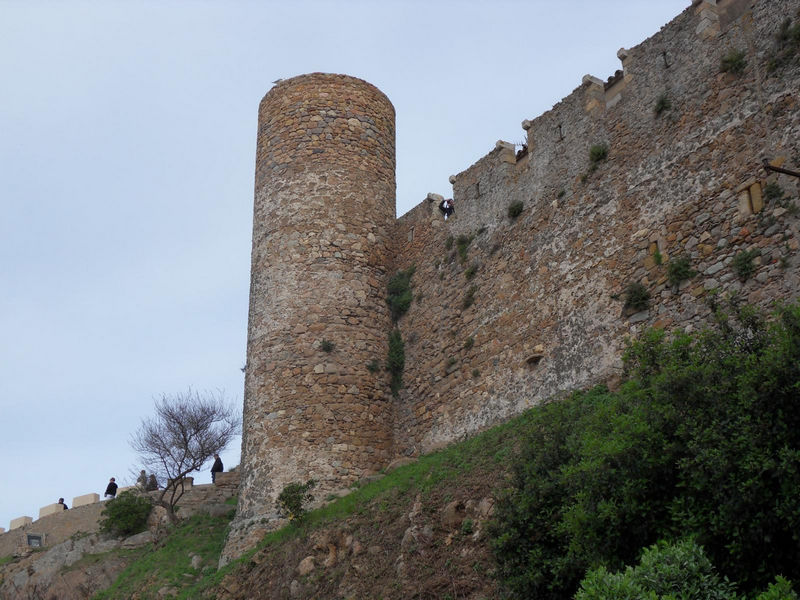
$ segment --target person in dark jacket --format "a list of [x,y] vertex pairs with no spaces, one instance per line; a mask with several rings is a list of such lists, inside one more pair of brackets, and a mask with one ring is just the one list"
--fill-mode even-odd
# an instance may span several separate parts
[[65,503],[64,498],[59,498],[58,503],[58,504],[62,505],[62,509],[65,510],[69,509],[68,508],[68,507]]
[[157,481],[155,475],[151,473],[147,482],[146,487],[146,491],[155,491],[159,489]]
[[442,213],[444,215],[444,219],[447,220],[449,216],[453,214],[454,210],[453,203],[453,199],[444,199],[439,205],[439,209]]
[[224,469],[223,464],[218,454],[214,454],[215,460],[211,469],[212,483],[215,482],[216,473],[223,472]]
[[104,498],[115,498],[118,486],[115,482],[115,477],[111,477],[108,485],[105,491]]

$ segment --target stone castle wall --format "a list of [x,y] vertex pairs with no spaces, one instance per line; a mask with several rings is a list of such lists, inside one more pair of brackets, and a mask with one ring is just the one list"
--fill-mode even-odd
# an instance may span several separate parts
[[[744,300],[763,305],[780,298],[796,298],[800,289],[798,218],[775,200],[761,207],[763,185],[775,181],[798,202],[797,177],[771,174],[762,167],[764,157],[800,171],[800,71],[797,64],[770,72],[767,66],[781,22],[788,16],[800,20],[798,0],[730,1],[696,3],[642,44],[619,53],[624,71],[607,84],[587,75],[582,85],[548,112],[523,124],[528,134],[528,155],[517,158],[511,145],[499,143],[495,150],[453,179],[456,214],[444,223],[434,201],[423,202],[399,220],[397,238],[406,242],[396,267],[417,266],[413,281],[416,300],[400,324],[406,341],[406,384],[396,410],[395,435],[398,453],[424,451],[489,426],[551,396],[616,376],[625,339],[647,326],[698,328],[710,311],[705,301],[710,292],[738,293]],[[631,282],[642,282],[651,294],[650,309],[629,315],[623,309],[624,289]],[[743,283],[734,273],[730,262],[738,252],[759,248],[756,275]],[[685,257],[698,274],[675,289],[667,283],[668,261]],[[721,58],[739,48],[748,62],[741,76],[720,72]],[[465,262],[447,239],[473,235]],[[604,144],[609,156],[591,171],[589,147]],[[516,200],[525,203],[522,215],[510,220],[507,207]],[[671,107],[657,115],[654,109],[663,94]],[[474,285],[474,304],[464,309],[464,298]],[[658,266],[656,249],[664,261]]]
[[370,470],[377,470],[392,457],[392,409],[381,378],[365,376],[364,365],[376,356],[386,356],[390,316],[385,300],[386,277],[392,263],[391,236],[395,222],[395,196],[394,107],[376,87],[353,77],[315,73],[279,82],[265,97],[260,105],[256,173],[251,289],[245,393],[242,465],[244,481],[238,511],[240,520],[274,510],[274,498],[287,483],[315,478],[321,490],[346,485]]
[[[18,526],[12,523],[12,528],[8,531],[0,534],[0,557],[7,557],[28,546],[28,534],[41,538],[43,547],[51,547],[75,536],[96,533],[100,530],[99,524],[106,501],[101,501],[98,494],[88,494],[73,499],[73,503],[67,511],[56,504],[45,506],[40,511],[40,517],[35,521],[26,517],[19,519],[23,523]],[[240,482],[238,472],[217,473],[215,484],[193,486],[191,478],[187,478],[186,491],[178,504],[180,517],[185,518],[210,506],[223,503],[229,498],[237,496]],[[119,488],[118,493],[132,488]],[[154,497],[160,492],[149,492]]]
[[[734,292],[757,305],[797,297],[800,285],[798,215],[787,200],[764,200],[765,184],[775,182],[799,205],[797,178],[766,172],[762,159],[800,171],[800,68],[797,61],[772,71],[767,68],[780,25],[787,16],[800,21],[800,0],[693,0],[692,5],[652,37],[618,54],[623,66],[607,83],[591,76],[550,111],[522,125],[528,136],[527,154],[504,142],[452,180],[456,214],[445,223],[433,196],[394,221],[394,113],[385,97],[369,84],[343,76],[312,74],[279,83],[264,99],[260,110],[254,222],[253,271],[243,441],[243,492],[223,563],[259,538],[274,515],[274,497],[287,482],[321,477],[329,488],[344,485],[398,455],[427,451],[502,421],[547,398],[618,376],[624,340],[648,326],[690,329],[700,327],[708,315],[707,296]],[[414,265],[414,303],[398,323],[405,340],[405,387],[392,399],[385,372],[372,373],[366,365],[385,358],[391,321],[385,304],[387,276]],[[631,283],[643,283],[652,297],[648,310],[624,310],[625,289]],[[730,263],[740,251],[759,249],[755,276],[742,282]],[[667,280],[668,264],[684,257],[698,275],[673,287]],[[742,74],[721,73],[721,58],[740,49],[747,63]],[[608,147],[608,157],[592,165],[588,152],[596,144]],[[525,209],[515,220],[507,216],[510,203],[520,201]],[[330,354],[319,348],[323,337],[336,345]]]

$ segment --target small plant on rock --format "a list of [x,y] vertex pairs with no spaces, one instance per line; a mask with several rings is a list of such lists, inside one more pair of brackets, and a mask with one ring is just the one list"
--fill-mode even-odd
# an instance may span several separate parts
[[510,219],[514,220],[522,213],[524,205],[523,201],[514,201],[509,205],[508,210],[508,215]]
[[306,504],[314,499],[310,491],[317,484],[313,479],[309,479],[306,483],[291,483],[284,487],[276,499],[276,506],[281,516],[288,518],[291,521],[298,521],[303,519],[307,513]]
[[696,272],[691,269],[689,259],[685,257],[682,257],[671,260],[667,268],[667,273],[668,281],[671,286],[677,286],[684,281],[696,276]]
[[624,309],[638,312],[646,310],[649,306],[650,294],[646,287],[642,284],[638,282],[633,282],[627,286],[624,293],[625,295]]
[[477,263],[473,263],[471,266],[466,269],[464,273],[467,280],[471,280],[475,275],[477,273],[478,267]]
[[597,144],[591,146],[589,151],[590,165],[590,173],[597,169],[598,164],[608,157],[608,146],[605,144]]
[[328,353],[332,352],[335,348],[335,344],[332,342],[328,340],[323,338],[320,343],[320,349],[324,352]]
[[415,271],[415,267],[412,266],[407,269],[398,271],[390,280],[387,286],[387,296],[386,300],[389,305],[393,321],[396,322],[401,316],[407,312],[413,299],[410,285],[410,281]]
[[456,245],[458,254],[460,258],[462,264],[466,262],[467,258],[467,250],[475,236],[462,234],[457,237],[456,241]]
[[751,277],[756,270],[756,266],[754,260],[761,253],[756,249],[741,251],[735,255],[731,263],[731,267],[733,271],[741,281],[745,281]]
[[468,350],[472,348],[474,344],[474,338],[472,337],[468,337],[465,341],[463,346],[465,350]]
[[378,361],[373,359],[373,360],[368,363],[367,364],[367,370],[371,373],[376,373],[380,368],[380,364]]
[[724,72],[739,75],[744,71],[747,63],[745,59],[745,52],[742,50],[733,49],[721,59],[721,71]]
[[764,198],[769,202],[780,202],[784,196],[784,192],[780,185],[775,182],[770,182],[763,188]]
[[386,366],[391,375],[390,386],[393,395],[397,396],[403,384],[402,377],[405,363],[404,342],[399,329],[394,328],[389,336],[389,347]]
[[672,107],[670,99],[666,92],[660,95],[657,100],[654,109],[655,115],[658,117],[664,112],[668,110]]

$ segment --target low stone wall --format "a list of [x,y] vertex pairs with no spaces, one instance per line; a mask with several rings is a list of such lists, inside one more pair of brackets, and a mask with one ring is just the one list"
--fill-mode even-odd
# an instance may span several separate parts
[[[12,530],[4,533],[0,530],[0,558],[14,554],[18,548],[28,546],[28,536],[40,536],[42,546],[49,547],[60,543],[78,534],[89,534],[98,532],[101,514],[105,506],[105,501],[100,501],[97,493],[74,498],[72,508],[66,510],[60,509],[56,512],[48,512],[52,504],[42,508],[45,513],[33,522],[29,516],[12,521]],[[235,472],[217,474],[216,484],[196,485],[189,485],[184,495],[178,503],[180,517],[190,516],[198,512],[204,507],[217,504],[224,504],[226,500],[237,495],[239,486],[239,473]],[[93,496],[96,501],[85,504]],[[150,492],[154,498],[160,492]],[[22,521],[18,526],[14,526],[18,521]]]

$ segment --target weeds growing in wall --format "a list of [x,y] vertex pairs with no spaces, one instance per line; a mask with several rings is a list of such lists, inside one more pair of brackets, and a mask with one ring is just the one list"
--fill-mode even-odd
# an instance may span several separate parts
[[280,515],[292,521],[297,520],[302,520],[307,513],[307,505],[314,499],[311,490],[316,486],[316,481],[311,479],[303,483],[294,482],[285,486],[278,496],[275,503]]
[[667,273],[668,281],[671,286],[677,286],[684,281],[696,276],[696,272],[691,269],[689,259],[685,257],[679,257],[670,261],[667,268]]
[[515,220],[523,211],[524,205],[522,201],[513,201],[508,207],[508,216],[511,220]]
[[[792,18],[786,18],[782,23],[775,37],[775,47],[767,61],[767,70],[772,73],[783,67],[800,60],[800,23],[792,24]],[[798,18],[800,18],[800,11],[798,11]]]
[[721,59],[720,68],[722,72],[731,73],[737,75],[739,75],[743,73],[747,63],[745,59],[745,53],[743,50],[733,49]]
[[624,309],[639,312],[645,310],[649,307],[650,293],[644,285],[638,282],[632,282],[625,288],[624,297]]
[[457,252],[460,258],[462,264],[466,262],[467,258],[467,251],[469,246],[474,239],[474,235],[469,235],[463,234],[456,237],[456,244]]
[[396,328],[391,331],[389,338],[389,346],[386,365],[386,368],[389,372],[391,377],[390,382],[390,388],[394,396],[398,394],[403,384],[402,378],[405,364],[404,342],[400,330]]
[[408,311],[413,298],[410,285],[411,278],[415,271],[415,267],[411,265],[408,269],[399,271],[391,278],[387,286],[387,302],[390,308],[392,319],[395,322]]
[[658,117],[664,112],[670,109],[672,105],[671,101],[669,97],[666,92],[660,95],[657,100],[654,109],[655,115]]
[[756,269],[755,259],[760,253],[758,249],[740,251],[740,252],[735,255],[731,263],[731,268],[740,280],[745,281],[747,280],[755,273]]

